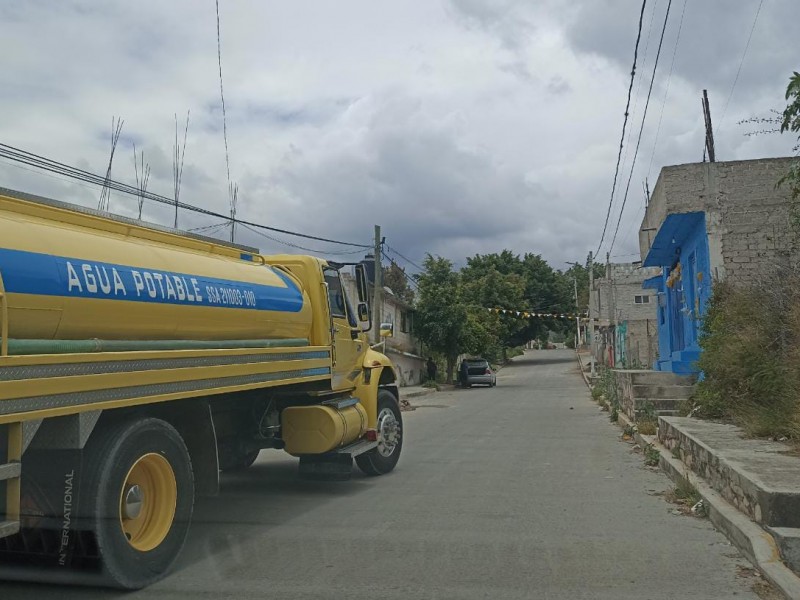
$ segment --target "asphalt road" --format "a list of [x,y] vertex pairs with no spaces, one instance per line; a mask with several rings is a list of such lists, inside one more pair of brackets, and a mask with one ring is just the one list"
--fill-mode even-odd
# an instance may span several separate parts
[[[664,475],[644,467],[641,455],[619,439],[619,429],[591,402],[570,351],[533,351],[499,372],[498,387],[452,391],[416,399],[417,410],[405,413],[405,449],[396,472],[378,479],[360,476],[341,484],[298,481],[295,460],[281,453],[265,451],[249,472],[224,478],[221,496],[200,501],[187,546],[175,572],[162,582],[124,598],[427,599],[583,598],[646,599],[699,598],[703,599],[756,598],[751,588],[755,579],[743,575],[750,566],[707,520],[671,513],[674,508],[659,495],[671,485]],[[110,591],[25,584],[1,583],[1,598],[104,598],[124,596]]]

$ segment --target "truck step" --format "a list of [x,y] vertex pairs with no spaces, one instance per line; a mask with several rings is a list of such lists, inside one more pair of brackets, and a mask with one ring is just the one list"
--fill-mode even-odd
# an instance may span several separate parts
[[5,521],[0,521],[0,538],[7,537],[18,533],[20,529],[20,525],[19,521],[11,521],[7,520]]
[[337,398],[326,400],[322,402],[323,405],[328,406],[335,408],[339,410],[358,404],[359,400],[353,397],[349,397],[347,398]]
[[2,481],[19,478],[21,474],[21,462],[12,462],[4,464],[0,464],[0,481]]
[[353,457],[357,456],[373,449],[378,445],[378,441],[360,440],[350,445],[334,450],[338,454],[348,454]]

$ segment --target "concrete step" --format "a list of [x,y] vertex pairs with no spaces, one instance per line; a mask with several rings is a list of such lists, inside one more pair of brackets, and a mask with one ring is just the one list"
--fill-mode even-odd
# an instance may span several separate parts
[[632,385],[656,385],[660,386],[675,385],[693,385],[696,381],[696,375],[674,374],[676,373],[648,370],[629,370]]
[[645,407],[649,404],[655,412],[657,416],[673,417],[680,414],[680,405],[683,400],[679,398],[636,398],[631,402],[627,402],[623,401],[622,409],[630,418],[636,421],[640,419],[645,413]]
[[778,442],[746,438],[742,430],[734,426],[684,417],[659,417],[658,435],[660,442],[667,448],[680,455],[682,462],[706,481],[711,487],[742,512],[759,524],[772,527],[800,528],[800,457],[788,455],[789,446]]
[[694,386],[688,385],[673,385],[635,384],[631,386],[632,388],[632,394],[635,399],[641,398],[688,399],[694,391]]

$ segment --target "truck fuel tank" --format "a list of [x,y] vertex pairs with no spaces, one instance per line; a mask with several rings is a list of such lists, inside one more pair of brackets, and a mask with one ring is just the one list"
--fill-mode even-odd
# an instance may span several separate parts
[[314,454],[321,454],[351,443],[363,436],[367,429],[367,414],[362,405],[355,400],[351,405],[340,408],[335,405],[296,406],[284,409],[281,416],[282,434],[286,452],[293,455]]

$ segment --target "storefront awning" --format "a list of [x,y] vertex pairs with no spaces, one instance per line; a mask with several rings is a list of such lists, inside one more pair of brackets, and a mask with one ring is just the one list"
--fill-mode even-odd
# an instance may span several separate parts
[[646,267],[667,266],[672,266],[678,257],[679,249],[696,228],[704,222],[704,212],[692,212],[668,215],[659,229],[646,256],[642,266]]

